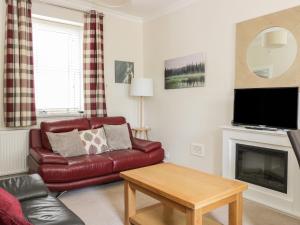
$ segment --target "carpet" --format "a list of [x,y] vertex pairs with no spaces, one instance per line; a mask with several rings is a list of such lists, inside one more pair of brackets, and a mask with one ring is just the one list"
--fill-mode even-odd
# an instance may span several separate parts
[[[124,203],[123,181],[109,184],[85,188],[64,193],[60,198],[62,201],[88,225],[123,225]],[[244,220],[243,225],[300,225],[300,220],[288,216],[265,206],[245,199],[244,204]],[[227,207],[221,207],[208,215],[225,225],[228,225],[227,218]],[[137,192],[137,207],[140,208],[157,203],[157,201],[147,196]]]

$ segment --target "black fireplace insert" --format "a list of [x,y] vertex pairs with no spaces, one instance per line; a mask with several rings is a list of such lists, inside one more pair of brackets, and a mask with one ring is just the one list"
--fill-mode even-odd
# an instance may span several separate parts
[[284,193],[287,193],[288,152],[279,150],[241,144],[236,144],[236,179],[240,180],[257,185],[277,191]]

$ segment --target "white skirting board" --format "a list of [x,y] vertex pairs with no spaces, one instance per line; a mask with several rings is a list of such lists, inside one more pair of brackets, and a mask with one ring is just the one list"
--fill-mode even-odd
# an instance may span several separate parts
[[3,176],[27,172],[27,157],[29,150],[29,130],[0,130],[0,176]]

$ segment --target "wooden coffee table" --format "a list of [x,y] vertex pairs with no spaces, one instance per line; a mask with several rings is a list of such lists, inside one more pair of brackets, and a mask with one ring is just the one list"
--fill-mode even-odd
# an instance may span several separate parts
[[[125,225],[185,225],[219,225],[219,223],[204,216],[203,215],[215,209],[224,205],[229,204],[229,225],[242,225],[243,203],[242,192],[247,189],[247,185],[241,182],[222,178],[218,176],[212,175],[195,170],[169,163],[164,163],[156,165],[128,171],[121,173],[121,177],[125,179]],[[162,203],[139,210],[136,210],[136,191],[139,191],[158,200]]]

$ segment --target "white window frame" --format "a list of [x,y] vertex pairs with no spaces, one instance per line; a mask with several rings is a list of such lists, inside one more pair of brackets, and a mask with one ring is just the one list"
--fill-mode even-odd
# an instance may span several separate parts
[[[81,108],[79,111],[71,110],[69,112],[67,108],[62,110],[63,109],[36,109],[37,115],[38,118],[51,117],[82,117],[84,114],[84,102],[83,77],[83,63],[81,63],[80,68],[82,76],[81,84],[82,82],[81,104]],[[81,37],[82,37],[81,41],[83,46],[83,23],[80,23],[61,19],[57,18],[50,17],[34,14],[32,14],[32,15],[33,24],[35,20],[43,20],[47,22],[54,22],[63,24],[68,25],[77,26],[82,28]],[[81,52],[82,58],[83,56],[83,50],[82,48]]]

